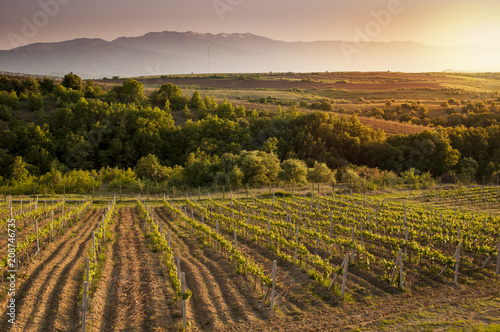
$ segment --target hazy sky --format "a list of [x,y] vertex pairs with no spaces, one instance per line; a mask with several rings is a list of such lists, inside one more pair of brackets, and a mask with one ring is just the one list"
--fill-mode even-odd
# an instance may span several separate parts
[[82,37],[96,37],[110,40],[122,36],[139,36],[152,31],[191,31],[217,33],[224,32],[252,33],[280,40],[291,41],[338,40],[353,41],[360,30],[368,33],[373,41],[412,41],[436,45],[480,44],[500,46],[500,0],[494,0],[283,0],[118,0],[0,0],[0,49],[9,49],[29,43],[66,40]]

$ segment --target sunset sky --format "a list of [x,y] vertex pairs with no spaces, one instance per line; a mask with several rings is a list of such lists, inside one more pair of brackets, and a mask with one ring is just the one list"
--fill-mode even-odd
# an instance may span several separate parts
[[[207,32],[213,33],[228,32],[252,33],[284,41],[342,40],[351,42],[356,36],[356,31],[372,28],[373,41],[413,41],[427,44],[448,46],[466,44],[472,44],[500,46],[500,0],[353,0],[184,0],[180,1],[156,0],[0,0],[0,49],[8,49],[28,43],[66,40],[83,37],[96,37],[109,40],[122,36],[139,36],[148,32],[165,30]],[[373,24],[376,20],[374,13],[391,13],[383,16],[378,30]]]

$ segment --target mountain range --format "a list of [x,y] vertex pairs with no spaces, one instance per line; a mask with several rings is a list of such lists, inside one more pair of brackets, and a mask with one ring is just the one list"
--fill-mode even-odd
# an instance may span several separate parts
[[336,41],[294,42],[279,41],[247,33],[219,34],[166,31],[162,32],[152,32],[139,37],[121,37],[112,41],[82,38],[68,41],[49,43],[37,43],[9,50],[0,51],[0,71],[15,72],[30,74],[61,76],[71,71],[85,78],[98,78],[114,76],[129,77],[174,74],[205,73],[298,72],[331,71],[388,71],[423,72],[448,70],[479,71],[500,71],[497,60],[500,56],[500,47],[473,46],[469,45],[445,47],[427,45],[411,42],[373,42],[359,43]]

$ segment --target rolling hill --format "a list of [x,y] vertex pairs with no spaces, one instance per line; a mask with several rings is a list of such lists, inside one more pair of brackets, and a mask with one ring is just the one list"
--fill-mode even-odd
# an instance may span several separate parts
[[[53,75],[62,75],[71,71],[87,78],[99,78],[105,76],[139,76],[171,74],[219,72],[269,72],[354,71],[374,71],[385,70],[410,72],[441,71],[448,69],[479,71],[490,71],[492,68],[481,68],[499,57],[500,49],[474,46],[438,47],[409,42],[374,42],[363,44],[349,43],[338,41],[292,42],[277,41],[264,37],[251,34],[218,34],[164,31],[151,33],[138,37],[122,37],[112,41],[84,38],[54,43],[37,43],[10,50],[0,51],[0,71],[19,72],[32,74]],[[471,58],[479,65],[471,69]]]

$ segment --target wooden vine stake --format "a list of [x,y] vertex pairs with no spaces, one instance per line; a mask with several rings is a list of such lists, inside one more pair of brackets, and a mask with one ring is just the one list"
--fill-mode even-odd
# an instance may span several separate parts
[[456,261],[455,268],[454,283],[457,284],[458,280],[459,261],[460,255],[461,243],[459,243],[456,250],[455,256]]
[[[180,256],[181,255],[177,256],[177,276],[178,280],[181,280],[181,276],[180,261]],[[181,304],[181,300],[179,298],[177,302],[178,307],[182,310]]]
[[271,299],[271,310],[274,310],[275,298],[275,291],[276,275],[277,261],[275,260],[273,261],[272,276],[272,280]]
[[38,222],[35,218],[35,226],[36,238],[37,250],[35,254],[36,255],[40,251],[39,242],[39,237],[38,226]]
[[[497,259],[496,272],[497,276],[499,274],[500,256],[500,240],[499,243],[495,248],[494,251],[497,250],[498,250]],[[489,254],[487,258],[481,267],[480,268],[480,269],[484,268],[489,261],[490,261],[491,257]]]
[[183,326],[184,330],[186,330],[187,324],[186,305],[186,301],[184,298],[185,291],[186,285],[185,276],[185,272],[182,272],[181,279],[181,290],[183,298],[182,299],[182,309],[181,309],[183,317]]
[[332,213],[333,213],[330,209],[330,222],[329,237],[332,238],[332,234],[333,222],[333,217]]
[[404,256],[404,260],[408,259],[407,258],[407,254],[408,238],[408,228],[406,225],[405,230],[405,245]]
[[[219,224],[217,219],[216,222],[216,234],[219,234]],[[215,250],[218,251],[218,241],[215,241]]]
[[92,231],[92,240],[93,250],[95,257],[96,258],[97,258],[96,249],[95,233],[96,232]]
[[[299,228],[297,224],[296,229],[295,240],[298,246],[299,234]],[[295,264],[297,262],[298,248],[299,247],[295,247],[294,260]]]
[[[347,254],[344,260],[340,266],[340,269],[345,269],[347,264],[348,264],[348,256]],[[338,277],[338,273],[335,273],[331,283],[327,290],[329,290],[331,289],[335,282]]]
[[51,241],[54,241],[54,231],[53,222],[54,212],[55,211],[51,210],[51,225],[50,223],[51,227]]
[[88,283],[86,280],[84,283],[82,298],[82,331],[85,332],[86,330],[86,323],[87,299]]
[[341,292],[341,299],[343,300],[344,298],[346,283],[348,271],[348,267],[349,253],[347,253],[344,262],[345,260],[344,267],[343,276]]
[[400,277],[400,281],[399,285],[402,290],[404,287],[404,283],[403,264],[403,260],[402,249],[400,248],[398,252],[397,257],[395,262],[395,266],[392,273],[391,280],[391,285],[394,281],[395,275],[397,270],[399,270]]

